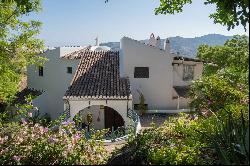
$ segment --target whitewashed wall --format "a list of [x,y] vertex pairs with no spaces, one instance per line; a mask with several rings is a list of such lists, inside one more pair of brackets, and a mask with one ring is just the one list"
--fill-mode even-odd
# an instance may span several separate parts
[[[146,99],[145,103],[148,104],[148,108],[154,110],[154,109],[163,110],[171,110],[177,108],[178,100],[173,98],[173,86],[181,86],[190,85],[191,81],[182,81],[183,73],[183,69],[182,65],[172,67],[173,58],[173,54],[170,54],[169,51],[161,50],[155,47],[149,46],[134,40],[126,37],[121,38],[120,63],[124,65],[120,67],[120,72],[122,77],[129,77],[131,85],[131,89],[133,97],[133,104],[139,104],[139,96],[137,92],[137,89],[141,91]],[[134,67],[149,67],[149,78],[134,78]],[[203,66],[201,62],[193,62],[183,62],[189,64],[196,64],[194,71],[194,80],[200,77],[202,73],[202,68]],[[180,108],[188,108],[188,99],[180,99]]]
[[[124,63],[124,76],[129,77],[131,85],[131,89],[133,97],[133,104],[139,104],[139,96],[136,89],[138,89],[142,92],[146,100],[149,109],[171,109],[176,108],[176,104],[172,101],[173,75],[172,60],[172,56],[164,51],[157,48],[151,47],[148,46],[133,40],[126,37],[121,38],[121,51],[123,56],[120,63]],[[134,78],[134,67],[149,67],[149,78]]]
[[[126,126],[132,123],[130,118],[127,117],[127,107],[131,109],[132,109],[132,100],[96,100],[79,100],[74,100],[70,99],[69,101],[70,107],[70,115],[72,119],[79,111],[84,109],[88,107],[89,106],[101,106],[99,105],[107,106],[114,109],[116,111],[121,115],[125,123],[125,127]],[[90,105],[89,102],[89,101],[90,101]],[[97,120],[97,117],[96,118]]]
[[[66,60],[59,57],[62,56],[70,52],[81,49],[81,47],[62,47],[51,50],[48,50],[44,53],[40,55],[49,59],[44,65],[44,69],[42,77],[38,75],[38,67],[33,65],[28,67],[27,72],[27,83],[29,88],[33,88],[44,91],[43,95],[34,101],[34,105],[39,108],[41,114],[48,113],[51,117],[53,119],[57,118],[63,111],[64,109],[63,97],[65,92],[70,84],[75,71],[80,60]],[[72,67],[73,74],[67,73],[67,67]]]

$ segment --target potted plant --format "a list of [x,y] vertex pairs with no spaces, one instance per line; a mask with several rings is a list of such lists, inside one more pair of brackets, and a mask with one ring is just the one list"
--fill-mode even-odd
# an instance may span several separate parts
[[145,103],[145,98],[141,91],[137,90],[138,94],[139,92],[139,96],[140,104],[139,102],[138,108],[140,115],[144,115],[146,113],[147,109],[147,107]]

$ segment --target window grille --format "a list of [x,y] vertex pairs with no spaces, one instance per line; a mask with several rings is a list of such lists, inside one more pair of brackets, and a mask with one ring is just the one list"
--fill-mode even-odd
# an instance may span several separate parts
[[194,65],[183,65],[183,81],[188,81],[193,80],[194,76]]
[[39,76],[43,76],[43,67],[41,66],[39,66]]
[[134,78],[149,78],[149,67],[135,67],[134,72]]
[[72,73],[72,67],[67,67],[67,73],[73,74]]

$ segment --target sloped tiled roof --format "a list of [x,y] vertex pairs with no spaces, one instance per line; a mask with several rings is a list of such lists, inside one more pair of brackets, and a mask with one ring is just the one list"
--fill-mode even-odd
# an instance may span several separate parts
[[81,58],[83,55],[85,51],[89,51],[90,47],[89,45],[88,47],[86,47],[82,49],[72,52],[61,57],[61,58],[66,59],[81,59]]
[[70,86],[66,92],[63,98],[69,98],[76,97],[85,98],[110,99],[125,99],[129,98],[131,93],[130,90],[129,80],[126,78],[120,78],[119,73],[119,51],[94,51],[84,50],[86,51],[79,52],[81,59]]

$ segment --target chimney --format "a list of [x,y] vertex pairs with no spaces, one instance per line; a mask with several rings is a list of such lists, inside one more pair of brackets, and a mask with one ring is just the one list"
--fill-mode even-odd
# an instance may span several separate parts
[[159,35],[156,39],[156,47],[160,48],[161,44],[161,43]]
[[99,46],[99,40],[98,35],[95,40],[96,40],[96,46]]
[[168,38],[165,40],[164,47],[166,53],[170,53],[170,42]]
[[156,40],[153,33],[150,35],[150,37],[148,45],[155,46],[156,46]]

